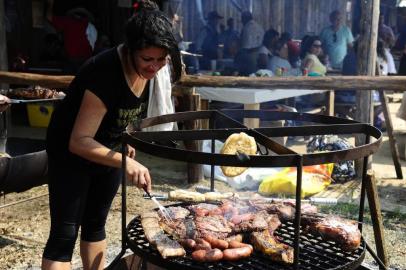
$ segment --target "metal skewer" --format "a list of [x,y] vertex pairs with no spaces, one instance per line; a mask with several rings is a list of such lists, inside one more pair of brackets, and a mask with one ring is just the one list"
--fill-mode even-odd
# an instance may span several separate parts
[[151,200],[157,205],[162,214],[162,215],[166,221],[173,223],[173,221],[170,215],[170,214],[166,208],[153,196],[147,191],[146,187],[143,188],[146,193]]

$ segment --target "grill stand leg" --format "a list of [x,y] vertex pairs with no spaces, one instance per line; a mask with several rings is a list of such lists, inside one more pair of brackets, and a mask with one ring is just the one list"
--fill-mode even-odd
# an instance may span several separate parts
[[[214,184],[214,180],[215,166],[213,165],[211,165],[211,169],[210,184],[210,190],[212,193],[215,189]],[[209,121],[209,127],[210,129],[214,129],[215,125],[215,120],[212,116]],[[214,154],[215,152],[215,139],[212,139],[211,142],[211,153]]]
[[[381,269],[385,269],[389,265],[388,256],[385,244],[384,231],[381,209],[376,182],[375,176],[372,170],[368,170],[367,174],[366,189],[367,196],[369,205],[370,211],[373,227],[377,252],[378,256],[377,257],[382,262],[379,262]],[[368,248],[368,251],[372,254]]]
[[297,176],[296,198],[295,223],[294,221],[294,269],[299,269],[299,263],[300,243],[300,234],[301,212],[301,199],[302,179],[303,159],[301,155],[298,155]]
[[[359,229],[362,233],[362,228],[364,212],[365,204],[366,188],[365,190],[367,179],[367,173],[369,156],[367,156],[363,158],[362,175],[361,191],[360,200],[359,219],[358,218],[359,224]],[[366,136],[365,141],[365,145],[370,143],[370,136]]]
[[[114,259],[106,268],[106,270],[111,270],[115,269],[115,268],[125,253],[128,247],[127,245],[126,226],[126,191],[127,187],[126,170],[126,158],[122,158],[122,189],[121,200],[122,198],[121,216],[122,242],[122,248],[120,252]],[[125,143],[124,136],[126,135],[123,135],[122,148],[122,157],[126,157],[128,149],[127,148],[127,144]]]

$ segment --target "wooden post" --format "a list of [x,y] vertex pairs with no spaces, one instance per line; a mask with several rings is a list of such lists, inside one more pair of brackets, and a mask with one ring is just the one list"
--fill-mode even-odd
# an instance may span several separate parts
[[[184,92],[184,95],[180,96],[179,105],[179,111],[196,111],[200,110],[201,106],[200,101],[200,95],[195,93],[195,89],[193,88],[185,89],[185,88],[181,90]],[[204,178],[203,173],[203,164],[188,163],[187,165],[188,183],[192,184],[198,182]],[[202,144],[201,141],[184,141],[185,148],[192,151],[201,151]],[[184,129],[189,130],[195,130],[200,129],[201,123],[200,119],[193,121],[185,121],[184,125]]]
[[[358,46],[358,67],[357,65],[358,75],[365,75],[374,76],[375,74],[377,52],[376,52],[378,28],[379,12],[380,0],[372,0],[370,1],[361,1],[360,36]],[[365,123],[372,123],[373,119],[372,91],[357,91],[356,96],[356,104],[357,108],[356,113],[356,120]],[[357,175],[361,175],[362,165],[362,160],[357,160],[356,165]],[[356,145],[361,145],[365,142],[364,136],[356,136]],[[368,167],[369,169],[371,165],[369,161]]]
[[[258,128],[260,124],[260,119],[256,118],[244,118],[244,125],[245,125],[250,128]],[[259,110],[260,108],[260,104],[258,103],[254,103],[256,104],[244,104],[244,110]]]
[[[3,19],[5,18],[5,13],[4,0],[0,0],[0,21],[1,19],[0,28],[0,71],[8,71],[7,45],[6,36],[5,24]],[[6,152],[7,136],[7,123],[10,117],[10,110],[0,113],[0,151]],[[9,85],[5,83],[0,80],[0,89],[8,89]]]
[[387,251],[385,243],[384,231],[384,227],[383,222],[381,211],[381,207],[378,193],[375,176],[372,170],[368,170],[367,174],[366,189],[367,196],[370,210],[373,227],[377,254],[380,259],[385,266],[388,267],[389,263]]
[[334,106],[335,94],[334,90],[331,90],[326,93],[326,110],[325,114],[329,116],[334,116]]
[[[5,24],[2,22],[0,25],[0,70],[7,71],[8,69],[7,49],[6,35]],[[5,16],[4,0],[0,0],[0,18],[3,20]],[[1,80],[0,83],[0,88],[4,89],[8,88],[6,84],[1,84]]]
[[392,121],[389,110],[388,103],[388,99],[384,90],[379,90],[379,96],[384,116],[386,127],[387,132],[389,140],[392,157],[394,163],[396,174],[398,179],[403,179],[403,176],[402,169],[399,157],[399,153],[396,141],[396,139],[393,133],[393,126]]

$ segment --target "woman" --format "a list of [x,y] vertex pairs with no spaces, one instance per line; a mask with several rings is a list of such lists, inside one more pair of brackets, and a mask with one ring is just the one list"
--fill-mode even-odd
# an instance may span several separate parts
[[[49,158],[49,182],[51,227],[50,235],[43,254],[42,269],[69,269],[72,255],[79,228],[81,228],[81,236],[80,251],[84,269],[103,269],[105,260],[106,245],[104,228],[108,212],[120,182],[120,171],[122,156],[119,151],[121,134],[129,124],[142,117],[146,110],[147,92],[147,84],[167,62],[168,54],[173,64],[173,81],[180,79],[181,69],[180,53],[168,18],[158,9],[156,4],[147,0],[138,1],[136,13],[128,21],[125,28],[125,42],[92,58],[86,62],[70,85],[65,98],[53,114],[47,136],[47,151]],[[148,169],[133,159],[136,151],[129,146],[126,173],[129,181],[140,188],[151,189],[151,180]]]
[[302,69],[307,70],[309,75],[320,76],[325,76],[327,69],[325,65],[323,65],[319,59],[322,53],[322,44],[320,38],[317,36],[312,36],[307,38],[303,45],[301,55],[303,59]]

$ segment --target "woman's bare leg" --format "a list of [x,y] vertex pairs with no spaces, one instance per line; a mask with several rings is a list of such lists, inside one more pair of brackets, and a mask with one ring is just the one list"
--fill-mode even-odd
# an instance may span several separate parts
[[70,270],[71,268],[71,263],[69,262],[64,262],[54,261],[43,258],[42,261],[41,269],[44,270]]
[[105,260],[106,254],[106,240],[104,240],[96,242],[91,242],[83,241],[83,239],[80,243],[80,252],[83,264],[83,269],[86,270],[100,270],[104,269]]

